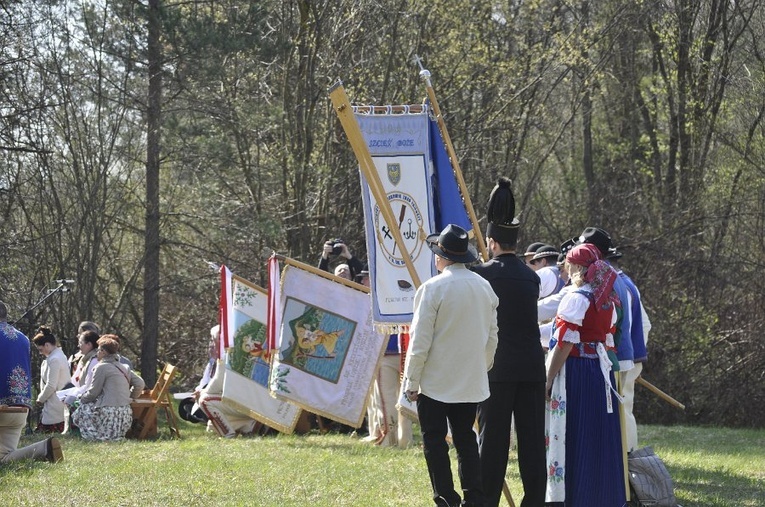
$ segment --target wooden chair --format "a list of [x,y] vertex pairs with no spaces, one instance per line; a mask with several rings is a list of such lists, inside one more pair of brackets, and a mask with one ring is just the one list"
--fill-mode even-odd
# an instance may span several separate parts
[[131,404],[134,415],[134,422],[131,431],[133,437],[141,440],[146,438],[152,428],[156,428],[156,420],[158,409],[163,408],[165,412],[165,417],[172,436],[180,438],[177,422],[173,408],[169,390],[173,378],[176,372],[176,367],[166,363],[155,385],[151,390],[148,397],[135,399]]

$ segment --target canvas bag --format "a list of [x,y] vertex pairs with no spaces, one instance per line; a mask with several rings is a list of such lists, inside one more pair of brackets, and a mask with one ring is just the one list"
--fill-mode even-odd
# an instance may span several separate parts
[[634,494],[632,500],[637,500],[636,504],[640,506],[671,507],[677,507],[672,480],[664,464],[651,447],[645,447],[628,454],[628,466],[629,478]]

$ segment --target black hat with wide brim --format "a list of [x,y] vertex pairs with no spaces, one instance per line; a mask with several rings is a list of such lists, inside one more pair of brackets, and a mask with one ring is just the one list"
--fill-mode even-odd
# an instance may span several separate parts
[[207,423],[207,418],[203,412],[198,407],[195,411],[196,400],[191,396],[180,401],[178,408],[178,413],[183,420],[193,423]]
[[454,262],[463,263],[470,263],[476,261],[478,257],[476,248],[470,244],[468,233],[462,228],[454,224],[450,224],[439,234],[431,234],[426,238],[426,242],[429,248],[437,255]]
[[595,227],[586,227],[578,239],[578,243],[589,243],[595,245],[600,251],[604,259],[608,254],[610,249],[613,247],[610,235],[603,229]]
[[605,257],[606,260],[616,260],[620,259],[623,255],[623,253],[616,247],[611,247],[613,248],[609,248],[607,255]]

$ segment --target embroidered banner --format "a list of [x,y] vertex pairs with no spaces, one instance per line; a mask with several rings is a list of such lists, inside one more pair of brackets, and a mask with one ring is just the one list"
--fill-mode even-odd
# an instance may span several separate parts
[[[394,215],[399,221],[395,224],[386,223],[363,175],[361,180],[373,306],[374,321],[392,326],[379,330],[387,334],[397,332],[396,326],[407,325],[411,322],[415,287],[404,262],[403,255],[409,255],[421,282],[435,275],[432,255],[424,242],[434,227],[431,181],[432,176],[429,147],[428,117],[426,113],[408,114],[356,114],[356,117]],[[405,253],[395,242],[390,232],[391,227],[399,228],[405,244]]]
[[226,357],[227,370],[224,379],[222,403],[231,407],[283,433],[292,433],[297,422],[301,411],[299,407],[284,400],[280,400],[272,397],[268,387],[270,365],[268,361],[267,338],[267,294],[265,290],[237,276],[232,277],[231,321],[228,326],[232,333],[233,346],[227,350]]
[[387,338],[374,331],[371,322],[371,307],[368,294],[329,279],[305,269],[289,264],[282,273],[279,311],[282,322],[277,344],[278,352],[273,358],[270,381],[271,390],[278,398],[289,401],[311,412],[354,427],[361,427],[374,373],[387,345]]
[[[421,283],[436,274],[431,253],[424,243],[427,235],[441,230],[449,223],[457,224],[471,232],[472,227],[436,121],[429,119],[426,107],[425,112],[393,114],[355,113],[356,118],[393,213],[399,223],[387,224],[363,174],[361,181],[373,306],[373,318],[380,331],[386,334],[397,332],[411,323],[415,288],[404,261],[404,254],[409,254]],[[404,241],[404,253],[390,232],[392,227],[398,228]],[[375,109],[359,109],[370,112]]]

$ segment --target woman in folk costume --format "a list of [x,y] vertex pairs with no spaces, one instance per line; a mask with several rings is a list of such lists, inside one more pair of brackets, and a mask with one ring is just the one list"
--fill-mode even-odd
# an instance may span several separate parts
[[[72,393],[75,397],[86,392],[92,381],[93,370],[98,363],[97,353],[99,334],[93,331],[85,331],[78,336],[78,345],[81,356],[76,365],[70,381],[76,389],[76,392]],[[71,404],[74,400],[65,400],[67,404]]]
[[555,330],[548,359],[546,388],[548,396],[547,431],[548,448],[547,461],[548,475],[546,501],[555,506],[576,507],[620,507],[626,504],[626,498],[618,404],[620,399],[614,388],[615,384],[607,349],[614,349],[613,335],[617,318],[616,305],[618,300],[613,289],[617,274],[601,257],[599,250],[592,244],[581,244],[571,249],[566,256],[566,266],[575,288],[564,296],[560,303],[555,321]]
[[69,370],[66,356],[57,344],[57,340],[51,329],[42,325],[32,340],[40,353],[45,358],[41,365],[40,390],[36,400],[38,406],[42,407],[40,418],[36,431],[48,433],[60,433],[64,431],[65,421],[65,405],[55,393],[60,390],[69,382]]
[[133,419],[131,405],[132,399],[138,398],[145,386],[143,379],[126,366],[120,363],[118,358],[119,344],[113,335],[104,335],[98,339],[97,357],[99,361],[93,371],[92,383],[80,399],[80,406],[73,415],[73,423],[80,428],[82,437],[86,440],[109,441],[118,441],[123,439],[131,427]]

